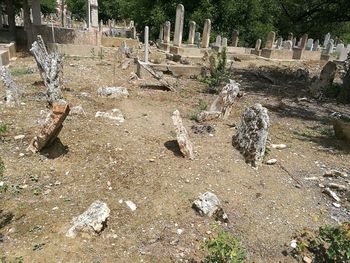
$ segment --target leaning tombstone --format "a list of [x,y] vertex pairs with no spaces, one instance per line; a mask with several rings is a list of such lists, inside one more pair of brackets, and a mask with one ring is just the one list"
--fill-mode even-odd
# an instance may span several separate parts
[[8,68],[4,66],[0,67],[0,76],[4,84],[5,89],[6,93],[6,106],[9,107],[14,107],[19,101],[19,92],[16,84],[13,79],[11,74]]
[[194,157],[193,149],[192,144],[189,138],[187,131],[182,122],[182,119],[178,110],[177,110],[173,112],[172,119],[175,127],[176,137],[177,135],[177,140],[180,150],[184,156],[184,157],[192,160]]
[[245,158],[246,162],[256,169],[262,161],[265,153],[267,137],[268,137],[268,131],[270,123],[267,109],[260,104],[256,104],[251,107],[246,108],[241,118],[240,124],[238,125],[236,133],[233,137],[233,146],[237,148]]
[[316,98],[321,98],[326,92],[332,88],[333,83],[335,76],[337,68],[336,64],[334,62],[330,61],[323,67],[323,68],[320,74],[320,76],[316,81],[311,84],[310,89],[311,94]]

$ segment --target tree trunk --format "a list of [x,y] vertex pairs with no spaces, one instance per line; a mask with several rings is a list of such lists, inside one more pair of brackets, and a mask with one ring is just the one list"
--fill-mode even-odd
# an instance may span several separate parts
[[13,0],[5,0],[6,6],[6,10],[8,17],[9,30],[12,40],[15,40],[16,36],[15,34],[16,34],[15,16],[14,2]]
[[28,48],[30,48],[33,42],[32,21],[31,23],[30,15],[30,11],[28,3],[28,0],[23,0],[24,19],[24,29],[26,33],[27,39],[27,44]]

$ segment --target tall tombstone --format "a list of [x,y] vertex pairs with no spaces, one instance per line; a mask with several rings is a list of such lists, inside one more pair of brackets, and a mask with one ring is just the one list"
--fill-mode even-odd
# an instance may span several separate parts
[[91,14],[90,17],[91,21],[91,25],[90,27],[97,29],[99,27],[98,10],[98,1],[96,0],[89,0],[90,4],[90,10]]
[[226,43],[228,43],[228,39],[226,38],[222,38],[222,47],[224,48],[225,47],[226,48],[228,44]]
[[192,44],[190,45],[194,44],[195,33],[196,27],[196,22],[192,21],[190,21],[189,24],[189,38],[188,40],[189,44]]
[[323,46],[325,48],[327,48],[329,42],[331,37],[331,34],[329,33],[328,32],[325,36]]
[[255,50],[258,51],[260,50],[261,46],[262,39],[261,41],[261,39],[257,39],[255,46]]
[[332,53],[334,48],[334,46],[333,41],[328,41],[328,44],[326,48],[326,54],[328,54],[328,55]]
[[290,32],[289,31],[287,40],[291,40],[292,42],[293,38],[293,34],[294,33]]
[[222,39],[220,35],[219,34],[216,38],[215,45],[217,47],[221,47],[221,45]]
[[135,27],[134,26],[134,21],[132,19],[129,24],[129,28]]
[[175,28],[174,39],[173,43],[175,47],[176,46],[180,47],[182,43],[182,39],[184,20],[184,6],[181,4],[179,4],[176,9],[176,13]]
[[312,50],[313,51],[318,51],[319,47],[319,40],[317,39],[314,43]]
[[148,56],[149,52],[148,48],[149,36],[149,27],[147,26],[145,26],[144,33],[144,62],[147,63],[148,63]]
[[196,32],[195,35],[195,45],[199,48],[201,45],[201,36],[200,32]]
[[132,28],[131,26],[131,38],[133,39],[137,39],[137,35],[136,28],[134,25]]
[[268,33],[267,39],[266,43],[265,48],[270,49],[274,48],[273,47],[273,45],[275,41],[275,33],[276,32],[272,31]]
[[301,40],[300,48],[304,50],[306,47],[306,46],[308,39],[308,34],[305,33],[302,37]]
[[348,51],[346,47],[344,47],[340,50],[339,59],[340,61],[344,61],[346,60],[348,55]]
[[296,45],[297,40],[295,36],[292,40],[292,47],[294,48]]
[[292,50],[292,41],[290,40],[286,40],[288,41],[284,41],[283,44],[283,49],[290,50]]
[[163,43],[165,44],[169,44],[170,42],[170,35],[171,25],[170,21],[166,21],[164,25],[163,36]]
[[158,39],[160,43],[162,43],[164,38],[164,27],[162,24],[160,27],[159,38]]
[[232,45],[233,47],[237,47],[239,38],[239,32],[238,30],[234,30],[233,32],[232,39]]
[[306,50],[312,50],[313,49],[314,41],[312,38],[309,38],[306,45]]
[[204,23],[204,25],[202,37],[202,48],[208,48],[209,46],[210,39],[211,27],[211,21],[210,19],[206,19]]
[[336,47],[336,52],[339,53],[343,50],[345,46],[343,45],[345,44],[340,43],[342,44],[338,44]]
[[277,48],[280,49],[282,48],[283,42],[283,38],[281,37],[280,36],[277,40]]
[[33,19],[32,20],[34,25],[41,25],[41,13],[40,0],[32,0],[32,6],[31,11],[32,9],[32,15]]

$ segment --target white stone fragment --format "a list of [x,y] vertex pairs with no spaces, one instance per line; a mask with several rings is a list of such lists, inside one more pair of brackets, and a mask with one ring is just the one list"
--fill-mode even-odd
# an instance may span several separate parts
[[100,87],[97,92],[99,96],[103,97],[118,98],[127,98],[129,95],[129,93],[127,89],[123,87]]
[[229,220],[226,214],[223,210],[221,206],[220,202],[216,195],[210,192],[206,192],[206,193],[200,195],[197,200],[195,200],[193,204],[193,208],[202,216],[214,217],[215,220],[220,220],[225,221]]
[[133,211],[135,211],[137,208],[136,204],[129,200],[124,202],[126,203],[126,205]]
[[277,159],[271,159],[267,161],[266,160],[266,164],[271,165],[273,165],[277,163]]
[[287,145],[283,144],[271,144],[271,148],[280,150],[283,149],[287,148]]
[[96,112],[95,117],[98,118],[98,117],[107,118],[121,123],[125,121],[125,119],[122,113],[119,109],[112,109],[111,111],[107,112],[99,112],[101,111]]
[[180,150],[184,156],[186,158],[190,159],[194,159],[194,155],[191,140],[190,142],[189,137],[187,131],[182,122],[182,119],[178,110],[177,110],[173,112],[172,119],[175,127],[175,131],[177,136],[177,140]]

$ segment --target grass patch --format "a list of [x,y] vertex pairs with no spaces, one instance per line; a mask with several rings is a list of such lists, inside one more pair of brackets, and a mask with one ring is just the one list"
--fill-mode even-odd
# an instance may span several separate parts
[[7,124],[2,124],[1,122],[0,127],[0,134],[5,133],[8,129],[8,128]]
[[10,71],[12,75],[12,76],[16,77],[25,75],[30,74],[34,73],[33,72],[33,70],[31,68],[27,67],[18,67],[10,69]]
[[197,104],[196,110],[195,111],[188,114],[188,119],[195,121],[199,120],[198,119],[197,117],[200,112],[203,111],[207,110],[208,106],[206,102],[204,100],[200,99],[199,100]]

